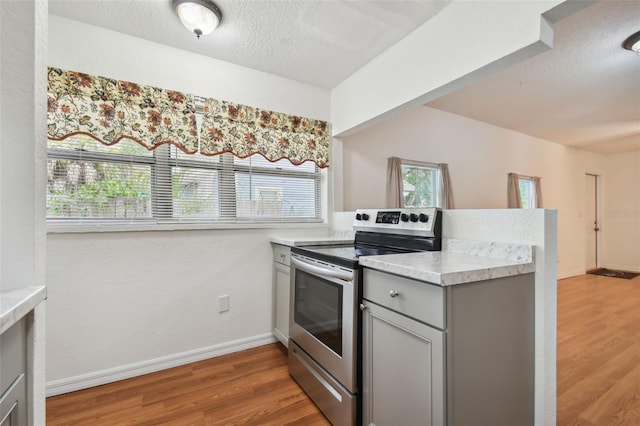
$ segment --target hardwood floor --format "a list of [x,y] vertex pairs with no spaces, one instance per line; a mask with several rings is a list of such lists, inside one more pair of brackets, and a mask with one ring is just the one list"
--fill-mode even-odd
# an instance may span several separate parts
[[72,425],[180,425],[230,425],[239,424],[262,425],[309,425],[324,426],[331,425],[288,374],[286,350],[281,344],[272,344],[159,372],[67,394],[47,398],[47,426]]
[[[47,399],[47,424],[51,426],[64,425],[209,425],[249,424],[254,425],[328,425],[330,424],[288,375],[284,346],[273,344],[123,381]],[[558,282],[557,407],[557,426],[640,425],[640,277],[628,280],[592,275],[583,275]]]
[[557,384],[557,426],[640,425],[640,277],[630,280],[593,275],[584,275],[558,281]]

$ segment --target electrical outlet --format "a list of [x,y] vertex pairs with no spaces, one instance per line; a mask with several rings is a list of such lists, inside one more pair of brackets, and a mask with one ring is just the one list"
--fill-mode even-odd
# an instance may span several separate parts
[[222,295],[218,297],[218,301],[219,313],[225,312],[229,310],[229,295]]

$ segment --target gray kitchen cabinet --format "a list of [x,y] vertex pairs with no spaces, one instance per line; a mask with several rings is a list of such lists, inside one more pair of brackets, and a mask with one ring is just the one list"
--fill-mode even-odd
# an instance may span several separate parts
[[534,415],[534,282],[533,273],[455,285],[441,286],[364,268],[363,285],[363,424],[376,426],[419,425],[438,425],[458,426],[533,425]]
[[27,356],[26,329],[26,320],[22,319],[12,326],[0,336],[0,426],[20,426],[27,425],[27,414],[26,365]]
[[403,315],[366,301],[363,319],[363,373],[364,377],[363,390],[363,417],[366,425],[439,425],[443,424],[444,408],[444,385],[443,381],[444,363],[444,333]]
[[273,288],[274,311],[273,324],[273,333],[276,338],[286,346],[288,346],[289,331],[290,271],[290,247],[278,244],[273,244],[273,272],[272,276]]

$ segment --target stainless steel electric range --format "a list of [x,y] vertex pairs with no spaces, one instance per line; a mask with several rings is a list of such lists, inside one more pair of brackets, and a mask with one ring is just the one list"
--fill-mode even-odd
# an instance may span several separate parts
[[441,246],[442,212],[436,208],[415,209],[377,209],[356,210],[352,227],[356,230],[354,244],[348,245],[292,247],[291,260],[291,303],[289,353],[289,370],[291,375],[312,399],[333,425],[349,425],[360,424],[361,405],[358,395],[361,384],[361,316],[359,308],[362,295],[362,275],[358,260],[360,256],[365,256],[422,251],[439,251]]

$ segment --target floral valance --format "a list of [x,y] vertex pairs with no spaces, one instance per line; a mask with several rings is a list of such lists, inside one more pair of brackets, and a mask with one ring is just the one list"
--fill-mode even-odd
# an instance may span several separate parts
[[329,166],[330,129],[327,122],[270,111],[210,98],[204,101],[204,113],[199,133],[196,124],[196,104],[194,95],[118,80],[55,68],[48,68],[48,139],[61,140],[76,134],[86,134],[106,145],[112,145],[125,138],[133,140],[150,150],[167,143],[173,144],[188,154],[218,155],[224,153],[230,153],[243,158],[259,153],[271,162],[286,158],[296,166],[310,160],[322,168]]
[[205,99],[204,114],[200,131],[200,142],[201,154],[214,155],[229,151],[242,158],[258,153],[272,162],[287,157],[295,166],[306,161],[312,161],[322,168],[329,166],[329,157],[330,135],[327,122],[270,111],[214,99]]
[[194,95],[129,82],[54,68],[48,68],[48,139],[59,140],[77,134],[87,134],[106,145],[112,145],[124,138],[131,139],[151,150],[165,143],[172,143],[186,153],[197,153],[198,146]]

